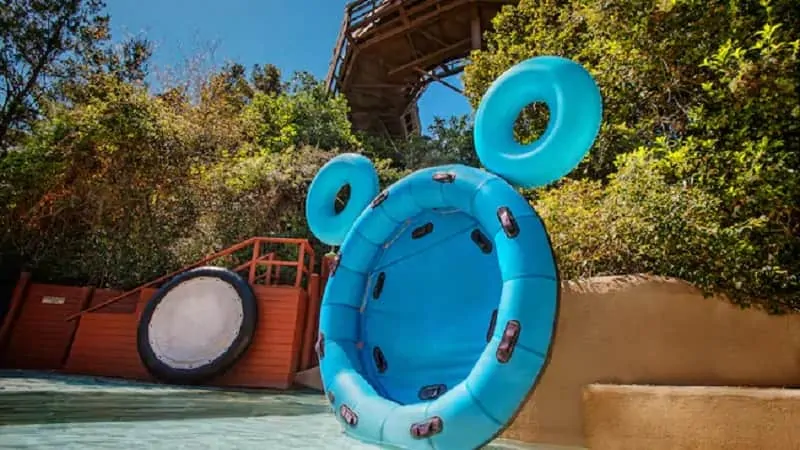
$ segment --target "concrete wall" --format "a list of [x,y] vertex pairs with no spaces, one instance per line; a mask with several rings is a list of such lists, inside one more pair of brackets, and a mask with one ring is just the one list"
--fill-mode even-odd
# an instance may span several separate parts
[[[525,441],[580,446],[585,446],[582,397],[584,388],[592,383],[691,386],[800,386],[800,316],[770,316],[757,310],[742,310],[720,299],[703,297],[696,289],[681,281],[648,277],[608,277],[565,283],[562,293],[560,316],[551,360],[535,392],[503,437]],[[687,420],[705,420],[699,416]]]
[[704,387],[632,386],[590,385],[584,392],[585,431],[588,447],[594,450],[661,450],[694,449],[757,450],[800,449],[800,390],[788,389]]

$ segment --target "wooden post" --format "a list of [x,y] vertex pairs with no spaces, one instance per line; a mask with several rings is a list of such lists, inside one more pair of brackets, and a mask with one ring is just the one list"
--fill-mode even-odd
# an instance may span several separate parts
[[330,271],[331,265],[336,255],[324,255],[322,261],[321,268],[321,272],[320,279],[321,277],[320,286],[320,299],[323,296],[328,279],[330,275]]
[[307,307],[300,365],[300,370],[305,370],[311,368],[313,363],[314,347],[316,339],[318,323],[320,311],[320,278],[318,274],[312,274],[309,282]]
[[25,295],[31,279],[31,272],[22,272],[13,292],[10,305],[0,329],[0,355],[4,351],[6,343],[10,336],[14,323],[18,317],[24,303]]
[[253,245],[253,249],[251,262],[249,270],[249,276],[248,283],[253,284],[255,279],[257,266],[257,261],[260,257],[260,253],[261,241],[256,239]]
[[265,281],[265,285],[269,286],[270,285],[272,284],[272,280],[273,274],[272,275],[273,268],[273,264],[270,262],[274,260],[274,252],[270,252],[267,261],[267,266],[265,276],[264,275]]
[[295,287],[302,287],[302,282],[303,270],[305,266],[304,259],[305,261],[305,246],[301,244],[298,244],[298,258],[297,271],[295,283]]
[[479,7],[476,3],[472,9],[471,28],[471,46],[473,50],[480,50],[482,46],[482,35],[480,15]]

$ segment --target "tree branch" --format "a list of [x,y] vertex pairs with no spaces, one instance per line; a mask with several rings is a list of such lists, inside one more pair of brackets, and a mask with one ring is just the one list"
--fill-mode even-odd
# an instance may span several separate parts
[[69,9],[59,18],[51,35],[47,41],[46,49],[36,64],[32,69],[24,86],[17,94],[6,98],[7,108],[0,122],[0,156],[4,156],[6,152],[5,143],[10,128],[17,115],[17,111],[22,105],[25,99],[32,91],[45,68],[50,63],[54,53],[57,49],[59,40],[63,30],[73,11]]

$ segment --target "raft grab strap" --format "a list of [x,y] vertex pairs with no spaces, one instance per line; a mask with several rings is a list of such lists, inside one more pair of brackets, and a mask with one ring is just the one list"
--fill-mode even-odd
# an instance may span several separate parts
[[505,233],[508,238],[515,238],[519,233],[519,228],[515,218],[512,213],[508,207],[503,206],[497,209],[497,216]]
[[380,348],[377,346],[373,348],[373,359],[375,363],[377,369],[379,373],[384,373],[388,369],[388,365],[385,357],[383,353]]
[[519,322],[515,320],[511,320],[507,322],[500,344],[499,343],[495,356],[500,363],[507,363],[511,358],[520,333],[521,327]]
[[385,201],[388,197],[389,196],[389,192],[387,190],[383,190],[371,203],[371,208],[375,208]]
[[424,237],[432,232],[434,227],[432,222],[429,222],[413,230],[411,235],[412,239],[418,239]]
[[332,391],[328,391],[327,394],[327,398],[330,403],[333,404],[335,403],[335,396],[333,392]]
[[377,278],[375,285],[374,284],[372,295],[374,299],[378,299],[382,292],[384,285],[386,276],[385,272],[380,272]]
[[323,359],[325,354],[324,339],[324,333],[319,332],[318,337],[315,345],[315,349],[319,360]]
[[442,432],[443,430],[443,422],[441,418],[436,416],[421,422],[411,425],[410,432],[413,438],[420,439],[428,438]]
[[332,260],[330,264],[329,271],[329,276],[334,276],[339,265],[341,258],[341,253],[337,253]]
[[358,415],[351,409],[346,405],[342,404],[339,410],[341,416],[345,423],[352,427],[357,426],[358,422]]
[[498,314],[498,310],[496,308],[492,313],[489,326],[487,332],[486,339],[487,343],[491,341],[496,326],[496,322]]
[[447,389],[446,385],[442,384],[435,384],[422,387],[419,392],[418,396],[420,400],[425,401],[436,399],[445,393]]
[[472,230],[471,237],[472,241],[478,246],[483,253],[488,254],[492,252],[493,246],[491,242],[479,229]]
[[451,183],[456,179],[456,174],[452,172],[435,172],[432,177],[433,181],[441,183]]

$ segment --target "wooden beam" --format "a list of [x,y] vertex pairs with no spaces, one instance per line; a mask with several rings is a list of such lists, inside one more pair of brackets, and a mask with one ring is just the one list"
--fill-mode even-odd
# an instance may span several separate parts
[[399,66],[389,71],[388,74],[390,77],[407,70],[412,69],[416,66],[426,66],[428,62],[432,60],[435,61],[444,57],[448,54],[462,49],[468,50],[471,39],[467,38],[450,45],[435,52],[431,53]]
[[478,4],[474,4],[472,10],[472,14],[470,27],[471,41],[471,50],[480,50],[482,46],[482,38],[481,21],[480,12]]
[[394,113],[390,111],[388,112],[384,109],[380,110],[366,110],[354,111],[349,114],[356,116],[362,116],[366,115],[370,116],[388,118],[395,118],[399,117],[400,113]]
[[436,67],[442,69],[441,72],[437,73],[433,72],[440,78],[445,78],[450,76],[461,72],[464,70],[465,64],[456,65],[451,67],[446,67],[448,66],[441,64]]
[[[394,29],[372,37],[366,38],[371,32],[361,37],[365,40],[360,44],[365,48],[374,45],[384,40],[405,32],[409,28],[415,28],[425,23],[432,21],[445,12],[460,6],[466,5],[474,0],[456,0],[445,6],[441,6],[437,1],[437,9],[431,12],[422,15],[416,18],[412,19],[408,25],[395,27]],[[410,8],[408,12],[413,13],[417,10],[430,6],[426,4],[421,7]],[[381,28],[389,28],[391,21],[381,25]]]
[[348,87],[352,90],[360,90],[383,89],[403,89],[407,87],[407,86],[403,84],[381,83],[370,83],[368,84],[354,84]]
[[390,141],[392,137],[392,136],[390,131],[387,125],[384,121],[379,119],[380,118],[374,117],[373,121],[377,120],[378,122],[382,127],[385,137],[389,138]]
[[448,45],[440,39],[432,35],[423,29],[417,29],[413,31],[415,31],[421,34],[426,38],[434,42],[440,46],[444,47]]
[[335,68],[337,65],[340,55],[343,50],[344,36],[348,27],[349,18],[349,14],[345,12],[335,46],[333,50],[333,55],[326,78],[326,84],[330,87],[335,75]]
[[446,87],[464,96],[464,92],[462,90],[446,81],[434,74],[435,73],[428,72],[418,67],[414,67],[414,70],[423,75],[429,77],[435,81],[440,83]]
[[338,86],[339,84],[340,91],[344,91],[347,87],[347,83],[352,66],[357,57],[360,52],[360,50],[357,46],[352,53],[353,54],[348,53],[343,63],[343,69],[339,73],[337,80]]
[[[371,13],[374,15],[370,18],[370,22],[374,22],[381,19],[385,19],[388,16],[396,12],[407,14],[410,10],[413,14],[419,10],[430,8],[430,2],[422,2],[424,3],[415,7],[409,9],[405,9],[404,0],[400,0],[388,5],[384,4],[377,7],[373,7]],[[370,23],[358,22],[355,24],[350,26],[350,30],[354,31],[361,28],[365,28]],[[442,0],[435,0],[437,8]],[[363,18],[366,14],[359,16],[359,18]],[[365,34],[369,34],[375,31],[369,31]],[[392,23],[391,19],[385,23]]]

